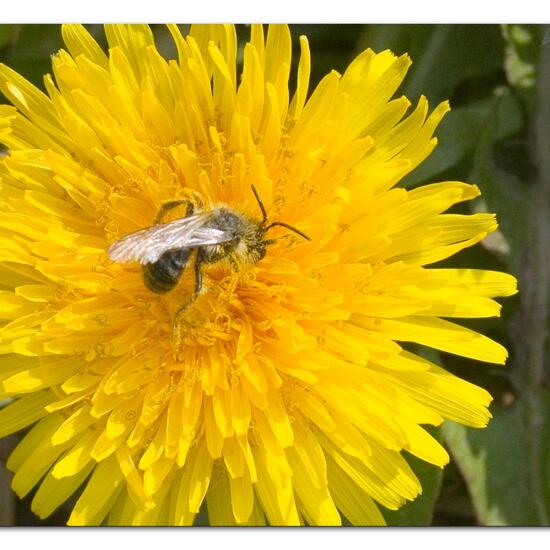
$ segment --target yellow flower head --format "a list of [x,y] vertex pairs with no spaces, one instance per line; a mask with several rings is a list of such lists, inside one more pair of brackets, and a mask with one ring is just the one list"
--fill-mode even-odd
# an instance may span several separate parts
[[[143,25],[106,25],[107,55],[81,25],[63,26],[64,49],[53,57],[53,76],[45,76],[46,95],[6,66],[0,66],[0,90],[15,106],[0,105],[0,140],[9,150],[0,162],[1,199],[0,344],[0,398],[15,398],[0,411],[0,436],[33,425],[9,459],[14,489],[21,498],[38,485],[31,507],[45,518],[83,485],[69,524],[191,524],[205,500],[211,524],[338,525],[342,516],[359,525],[385,523],[377,505],[393,510],[420,494],[421,485],[403,457],[402,449],[440,467],[448,462],[447,452],[422,428],[449,419],[477,428],[487,425],[490,394],[401,347],[406,341],[479,360],[504,364],[507,351],[490,339],[442,318],[498,316],[501,307],[491,298],[515,293],[515,279],[503,273],[426,267],[480,241],[497,226],[493,214],[445,214],[452,205],[480,195],[476,186],[450,180],[409,190],[394,186],[429,155],[436,143],[432,133],[448,108],[445,102],[430,112],[423,96],[412,110],[406,97],[392,99],[410,64],[409,57],[366,50],[341,74],[333,71],[309,92],[310,58],[307,39],[301,36],[297,80],[289,85],[292,45],[288,27],[254,25],[244,50],[242,74],[238,75],[236,30],[230,25],[194,26],[186,37],[170,25],[179,60],[165,60],[156,49],[150,28]],[[157,223],[166,223],[145,246],[172,255],[159,265],[159,257],[128,253],[124,262],[109,257],[108,248],[127,235]],[[230,234],[227,219],[214,223],[209,212],[229,209],[252,230],[260,228],[263,253],[254,254],[242,230]],[[148,290],[168,274],[175,286],[168,292]]]

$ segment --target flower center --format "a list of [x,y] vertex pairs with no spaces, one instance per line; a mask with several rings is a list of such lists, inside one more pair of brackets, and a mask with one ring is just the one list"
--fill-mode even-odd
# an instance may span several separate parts
[[192,269],[187,270],[177,288],[165,298],[173,328],[173,345],[175,354],[180,357],[182,348],[188,346],[212,346],[218,343],[229,342],[238,337],[239,325],[238,319],[244,312],[244,307],[238,296],[238,288],[240,284],[254,277],[250,269],[240,264],[240,272],[233,271],[224,261],[212,266],[202,266],[202,287],[201,291],[193,303],[180,314],[181,304],[186,304],[193,289],[194,281],[189,281],[193,276]]

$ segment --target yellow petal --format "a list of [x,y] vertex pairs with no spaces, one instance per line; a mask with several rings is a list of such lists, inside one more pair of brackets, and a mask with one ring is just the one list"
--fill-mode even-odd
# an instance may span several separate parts
[[450,322],[435,318],[423,317],[411,317],[398,320],[394,319],[381,320],[376,329],[396,340],[414,342],[466,357],[497,364],[504,364],[508,355],[506,349],[501,345],[478,333]]
[[107,68],[108,64],[107,56],[105,54],[83,25],[75,24],[62,25],[62,32],[63,40],[72,56],[75,59],[80,55],[84,56],[104,68]]
[[85,525],[100,525],[120,491],[123,477],[114,455],[104,461],[95,468],[83,492],[76,503],[67,524],[72,526]]
[[0,411],[0,437],[4,437],[21,429],[35,422],[48,414],[45,407],[54,401],[54,395],[47,390],[46,390],[22,397],[3,407]]

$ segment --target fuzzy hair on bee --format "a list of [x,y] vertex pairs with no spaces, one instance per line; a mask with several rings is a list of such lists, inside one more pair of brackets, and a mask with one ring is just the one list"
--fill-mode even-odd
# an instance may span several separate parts
[[[110,259],[117,262],[137,262],[141,264],[144,283],[151,291],[161,294],[172,290],[177,284],[185,268],[194,256],[195,288],[189,301],[180,308],[178,316],[195,301],[202,287],[202,272],[201,267],[205,264],[214,264],[223,260],[229,260],[234,270],[238,271],[238,260],[247,263],[256,263],[266,255],[268,245],[275,244],[276,240],[264,238],[271,227],[280,226],[285,227],[305,239],[311,240],[306,234],[288,224],[278,221],[267,224],[267,213],[256,188],[252,185],[252,190],[262,213],[262,221],[256,221],[227,206],[221,206],[208,211],[195,212],[195,204],[187,199],[171,201],[162,206],[152,226],[137,231],[123,237],[112,244],[108,251]],[[166,212],[185,203],[187,207],[185,216],[166,223],[160,223]]]

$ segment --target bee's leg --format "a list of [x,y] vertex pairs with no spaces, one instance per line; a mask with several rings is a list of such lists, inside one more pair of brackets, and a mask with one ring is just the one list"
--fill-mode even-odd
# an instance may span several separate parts
[[154,223],[155,224],[161,223],[162,219],[163,219],[167,212],[183,204],[187,204],[186,211],[186,217],[192,215],[194,211],[194,204],[191,200],[187,199],[179,199],[177,200],[169,201],[162,204],[155,218]]
[[238,263],[233,255],[232,255],[230,256],[229,257],[229,261],[231,265],[233,273],[239,273],[240,269]]
[[202,275],[201,266],[203,262],[203,256],[200,250],[197,255],[197,259],[196,259],[194,267],[195,275],[195,285],[194,296],[193,300],[196,299],[202,288]]
[[234,255],[229,255],[228,259],[230,263],[232,272],[228,287],[226,290],[228,298],[235,292],[239,279],[240,267]]
[[194,266],[195,282],[195,287],[193,293],[189,298],[175,313],[173,325],[173,341],[176,349],[178,352],[181,344],[180,326],[181,321],[188,308],[195,302],[202,288],[202,275],[201,266],[203,262],[203,258],[200,249],[196,257]]

